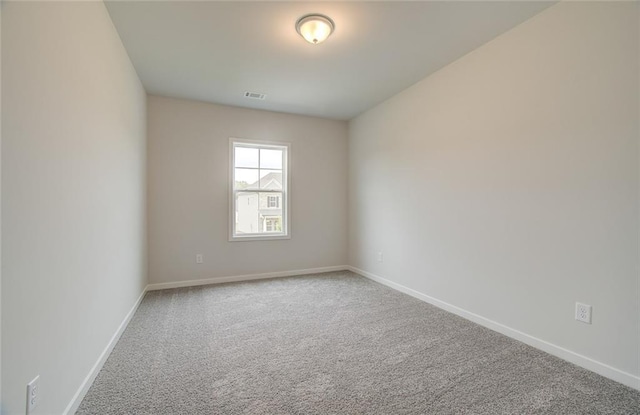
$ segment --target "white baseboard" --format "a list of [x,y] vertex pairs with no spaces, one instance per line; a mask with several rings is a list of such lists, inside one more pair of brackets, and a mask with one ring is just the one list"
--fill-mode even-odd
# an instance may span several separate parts
[[205,279],[181,281],[162,283],[148,284],[147,291],[186,287],[233,282],[274,278],[294,276],[337,271],[347,270],[349,266],[343,265],[338,266],[333,266],[307,269],[265,273],[231,276]]
[[113,349],[142,301],[143,298],[148,289],[148,285],[142,292],[131,309],[127,314],[95,363],[77,391],[63,413],[63,415],[73,415],[76,411],[104,364]]
[[483,326],[553,355],[632,388],[640,390],[640,377],[620,370],[590,358],[553,344],[491,320],[448,303],[442,301],[412,289],[356,267],[348,266],[349,270],[377,282],[421,300]]

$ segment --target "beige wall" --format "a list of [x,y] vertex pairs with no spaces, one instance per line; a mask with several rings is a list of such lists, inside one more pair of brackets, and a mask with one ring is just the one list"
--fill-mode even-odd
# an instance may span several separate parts
[[5,2],[2,6],[2,252],[2,414],[25,414],[26,383],[39,374],[41,400],[35,414],[59,414],[63,412],[146,285],[145,237],[145,94],[102,2]]
[[[150,283],[174,282],[342,265],[346,264],[347,136],[347,122],[208,104],[199,102],[150,96],[148,100],[148,161],[149,273]],[[291,143],[291,240],[228,242],[229,208],[228,201],[229,137]],[[200,253],[204,256],[204,264],[196,264],[195,256]]]
[[[630,384],[638,380],[640,314],[638,264],[638,168],[639,106],[638,3],[559,3],[350,122],[349,150],[350,210],[350,264],[434,298],[588,358],[615,369],[615,375]],[[593,305],[593,325],[574,321],[574,303],[578,301]],[[384,253],[384,262],[377,262],[377,252]]]

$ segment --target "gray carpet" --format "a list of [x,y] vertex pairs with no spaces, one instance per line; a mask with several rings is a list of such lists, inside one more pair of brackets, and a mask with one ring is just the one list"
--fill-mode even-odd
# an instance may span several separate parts
[[149,292],[78,409],[79,414],[467,414],[640,414],[640,393],[396,291],[346,271],[297,277]]

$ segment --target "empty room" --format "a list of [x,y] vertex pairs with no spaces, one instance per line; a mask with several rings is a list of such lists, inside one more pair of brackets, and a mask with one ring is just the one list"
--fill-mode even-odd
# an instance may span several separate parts
[[640,414],[640,3],[633,1],[162,1],[15,1],[0,0],[0,253],[0,415],[401,414]]

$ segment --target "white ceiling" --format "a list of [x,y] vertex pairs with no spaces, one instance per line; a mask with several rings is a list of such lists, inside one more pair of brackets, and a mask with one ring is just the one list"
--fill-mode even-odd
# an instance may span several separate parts
[[[282,2],[116,1],[105,4],[147,92],[153,94],[198,100],[222,104],[339,119],[349,119],[372,107],[550,6],[552,2],[530,1],[408,2]],[[312,12],[326,14],[335,21],[336,31],[321,45],[310,45],[297,34],[294,25],[299,16]],[[268,96],[263,102],[243,97],[245,91],[264,93]]]

